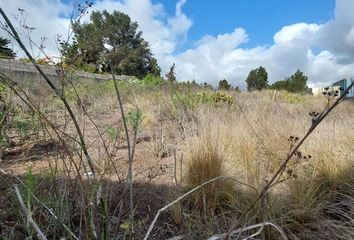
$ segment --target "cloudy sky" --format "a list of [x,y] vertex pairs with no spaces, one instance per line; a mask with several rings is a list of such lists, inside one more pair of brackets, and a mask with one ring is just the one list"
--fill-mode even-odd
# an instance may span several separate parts
[[[354,0],[233,0],[96,0],[90,10],[118,10],[129,14],[133,20],[137,21],[145,39],[150,43],[151,49],[164,73],[176,62],[177,79],[183,81],[195,79],[198,83],[206,82],[215,84],[220,80],[225,78],[235,86],[244,87],[246,78],[250,70],[263,65],[268,72],[270,82],[281,80],[300,69],[309,77],[310,86],[318,86],[325,85],[345,77],[354,76]],[[0,0],[0,5],[15,23],[19,20],[14,20],[19,8],[25,9],[26,25],[36,28],[31,34],[34,41],[40,43],[40,37],[48,37],[45,43],[46,51],[50,54],[57,55],[57,47],[55,41],[57,33],[66,36],[69,28],[70,18],[73,8],[81,1],[67,0]],[[6,32],[0,32],[0,36],[6,36]],[[89,19],[87,14],[84,18]]]

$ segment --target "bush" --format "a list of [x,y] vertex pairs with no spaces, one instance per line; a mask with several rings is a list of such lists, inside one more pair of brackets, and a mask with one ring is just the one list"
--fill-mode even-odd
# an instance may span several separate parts
[[83,64],[80,68],[80,70],[91,73],[96,73],[97,71],[97,67],[93,64]]
[[40,65],[48,65],[48,63],[47,59],[43,58],[40,58],[36,60],[36,63]]
[[194,109],[196,107],[200,104],[207,104],[215,106],[226,104],[231,105],[233,104],[233,97],[229,95],[219,92],[214,93],[214,92],[209,93],[207,92],[191,93],[193,92],[181,93],[177,92],[172,95],[173,104],[174,102],[175,106],[181,106],[184,108],[190,108]]
[[305,95],[294,93],[287,92],[283,92],[281,95],[281,99],[285,102],[292,104],[301,104],[305,103],[309,101],[309,97]]
[[4,85],[0,83],[0,146],[5,145],[7,145],[8,141],[8,136],[7,132],[11,126],[11,120],[13,115],[14,109],[10,95],[9,89]]
[[163,85],[164,81],[161,77],[152,75],[153,74],[148,74],[140,81],[141,85],[145,86],[154,87]]

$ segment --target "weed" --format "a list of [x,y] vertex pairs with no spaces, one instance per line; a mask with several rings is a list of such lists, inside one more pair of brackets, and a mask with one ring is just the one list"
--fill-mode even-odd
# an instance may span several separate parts
[[134,131],[136,131],[136,130],[143,120],[144,117],[143,116],[142,112],[138,109],[135,111],[131,111],[127,113],[127,118],[126,116],[127,123],[131,126]]
[[111,141],[115,141],[118,138],[119,134],[118,129],[116,127],[112,126],[111,126],[107,128],[106,131]]

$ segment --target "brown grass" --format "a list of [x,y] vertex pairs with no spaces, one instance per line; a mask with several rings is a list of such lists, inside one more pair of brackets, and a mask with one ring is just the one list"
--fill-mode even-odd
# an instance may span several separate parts
[[[311,119],[308,113],[312,111],[320,111],[325,105],[325,100],[320,97],[304,96],[278,92],[273,100],[273,91],[245,93],[229,92],[234,98],[234,104],[193,103],[187,106],[173,99],[173,89],[162,89],[149,90],[129,88],[129,94],[125,94],[125,108],[127,112],[139,107],[144,117],[137,136],[148,136],[148,140],[139,142],[137,146],[133,172],[136,183],[169,186],[162,191],[145,192],[149,197],[140,194],[137,200],[137,210],[144,206],[144,214],[137,213],[135,224],[140,231],[137,236],[142,237],[158,208],[155,203],[149,210],[144,199],[151,201],[157,192],[168,202],[190,189],[218,176],[229,176],[229,180],[220,180],[208,185],[173,207],[169,215],[164,215],[167,224],[160,222],[153,235],[156,240],[183,233],[189,239],[203,239],[213,234],[225,232],[232,218],[241,214],[269,178],[280,165],[289,151],[292,143],[287,140],[291,136],[302,136],[310,127]],[[282,182],[274,186],[268,193],[268,198],[263,200],[245,220],[244,225],[260,223],[266,219],[279,225],[290,239],[354,239],[352,220],[354,216],[354,157],[353,153],[354,133],[354,105],[349,102],[343,102],[321,124],[300,149],[303,156],[312,155],[310,160],[292,158],[289,169],[298,177],[283,175]],[[122,120],[114,110],[117,106],[112,92],[88,88],[89,94],[82,89],[87,109],[103,134],[103,139],[107,142],[109,151],[119,172],[120,181],[125,182],[127,167],[125,140],[122,130]],[[112,187],[118,179],[109,159],[104,153],[102,144],[97,138],[97,132],[77,105],[75,112],[78,116],[91,155],[101,177],[111,183],[105,188],[109,209],[108,215],[111,236],[123,236],[124,230],[115,228],[119,216],[116,211],[117,199],[116,189]],[[61,114],[55,113],[62,108],[47,100],[43,106],[43,111],[48,113],[48,117],[56,123],[58,128],[75,137],[72,124]],[[46,174],[43,167],[48,160],[44,154],[42,158],[31,164],[34,172]],[[6,170],[19,169],[16,173],[20,175],[28,169],[21,162],[15,163],[0,166]],[[58,154],[56,163],[59,170],[58,177],[64,172],[66,176],[76,179],[74,171],[67,173]],[[279,235],[268,228],[260,239],[277,239]],[[111,127],[117,129],[118,135],[114,140],[104,131]],[[119,224],[126,223],[127,215],[127,204],[124,208]],[[175,149],[178,156],[175,172],[173,153]],[[51,231],[49,223],[43,220],[42,227]],[[175,178],[182,179],[182,187],[175,183]],[[61,189],[56,197],[64,196],[65,189]],[[76,215],[71,221],[73,225],[78,223]],[[65,194],[68,203],[71,195]],[[76,99],[72,99],[71,104],[77,104]],[[183,154],[181,165],[178,161]],[[205,91],[199,88],[192,91]]]

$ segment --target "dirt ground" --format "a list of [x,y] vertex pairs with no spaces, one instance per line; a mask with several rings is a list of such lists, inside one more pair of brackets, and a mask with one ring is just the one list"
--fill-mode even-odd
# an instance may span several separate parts
[[[10,236],[14,239],[23,239],[28,234],[23,226],[25,220],[14,191],[14,185],[22,186],[26,181],[30,170],[35,177],[37,185],[33,191],[51,194],[52,188],[50,177],[53,171],[57,172],[55,181],[61,182],[65,185],[76,180],[74,168],[69,166],[70,171],[61,174],[71,160],[60,142],[42,134],[38,134],[29,138],[24,142],[14,140],[12,145],[1,149],[0,163],[0,237],[6,238]],[[181,162],[180,153],[176,153],[176,163],[174,156],[174,151],[170,149],[161,149],[153,152],[152,145],[153,137],[145,132],[137,134],[133,167],[135,217],[143,222],[138,236],[142,237],[153,217],[166,202],[166,194],[173,191],[176,185],[176,179],[179,184]],[[126,138],[115,139],[115,144],[107,147],[112,153],[111,157],[115,165],[113,169],[112,163],[105,163],[101,162],[96,165],[104,187],[109,194],[111,211],[117,211],[112,208],[118,204],[118,199],[124,198],[124,202],[128,202],[128,195],[123,193],[126,188],[124,181],[127,177],[128,163]],[[87,124],[84,128],[85,139],[90,153],[94,159],[99,159],[104,156],[102,142],[97,136],[97,129],[91,124]],[[167,216],[161,216],[162,225],[168,224],[168,228],[162,227],[157,231],[166,237],[177,231],[175,226]],[[107,127],[117,122],[112,115],[108,116],[100,116],[98,126],[104,126],[100,129],[103,133]],[[118,222],[128,217],[128,206],[124,205],[120,214]],[[80,159],[74,151],[69,153],[79,165]],[[69,123],[65,131],[74,132],[73,127]],[[87,179],[84,168],[81,167],[82,176]],[[72,171],[72,175],[68,172]],[[114,169],[117,169],[118,173]]]

